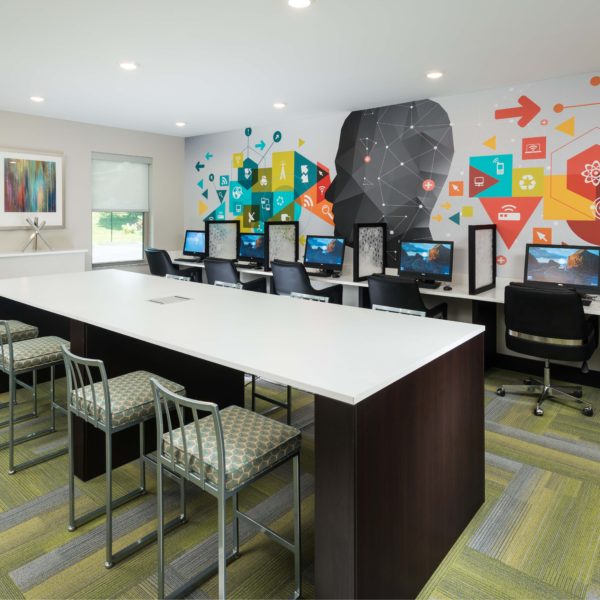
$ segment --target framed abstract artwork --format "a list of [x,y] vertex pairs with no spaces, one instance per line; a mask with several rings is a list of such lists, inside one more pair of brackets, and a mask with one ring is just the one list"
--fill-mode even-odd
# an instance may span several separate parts
[[367,224],[354,223],[353,250],[353,281],[361,281],[367,279],[370,275],[379,274],[385,274],[387,227],[385,223],[365,223]]
[[232,220],[230,221],[206,221],[206,246],[208,249],[208,256],[214,258],[219,258],[232,260],[236,260],[238,255],[238,251],[240,224],[239,220]]
[[297,261],[299,255],[298,251],[299,235],[299,223],[295,221],[281,222],[277,221],[271,222],[266,222],[265,249],[265,270],[270,270],[271,261],[276,260]]
[[475,295],[496,287],[496,225],[490,224],[487,225],[470,225],[468,231],[468,264],[469,286],[469,295]]
[[64,227],[63,172],[63,156],[25,151],[16,151],[0,149],[0,179],[2,184],[0,188],[0,228],[7,229],[29,228],[26,219],[37,219],[50,227]]

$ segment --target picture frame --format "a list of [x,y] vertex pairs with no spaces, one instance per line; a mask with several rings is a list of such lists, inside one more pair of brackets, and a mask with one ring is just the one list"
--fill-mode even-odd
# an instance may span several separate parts
[[205,221],[206,241],[207,257],[233,260],[237,260],[239,248],[240,220],[215,220],[215,221]]
[[272,260],[284,260],[297,262],[299,257],[299,221],[267,221],[265,224],[265,262],[264,269],[269,271]]
[[366,280],[369,276],[379,274],[385,274],[387,250],[387,223],[355,223],[353,235],[353,281],[356,282]]
[[469,290],[469,295],[476,295],[494,288],[496,284],[496,225],[492,224],[484,225],[469,225],[468,230],[468,268]]
[[48,228],[64,228],[64,155],[60,153],[53,153],[41,151],[5,148],[0,148],[0,229],[30,229],[26,219],[35,220],[36,218]]

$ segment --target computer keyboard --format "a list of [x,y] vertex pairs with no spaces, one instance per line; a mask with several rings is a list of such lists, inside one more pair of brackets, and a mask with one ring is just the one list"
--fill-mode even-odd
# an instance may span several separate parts
[[176,260],[183,262],[198,263],[202,262],[202,260],[198,258],[187,258],[183,257],[185,258],[180,258]]

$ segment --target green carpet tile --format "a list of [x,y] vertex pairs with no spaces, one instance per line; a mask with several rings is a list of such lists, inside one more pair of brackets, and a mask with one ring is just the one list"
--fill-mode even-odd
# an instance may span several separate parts
[[[486,381],[486,501],[421,592],[418,598],[563,598],[600,599],[600,390],[584,388],[585,398],[593,403],[596,415],[587,419],[574,407],[547,401],[542,419],[532,415],[534,400],[529,396],[508,395],[501,399],[493,393],[499,384],[520,382],[520,374],[499,370],[489,372]],[[67,456],[62,457],[11,476],[7,475],[7,450],[0,452],[0,598],[155,598],[156,580],[156,548],[153,544],[108,571],[104,567],[104,520],[98,519],[69,534],[67,530]],[[228,567],[228,595],[233,598],[287,598],[293,592],[293,567],[291,554],[245,524],[241,525],[242,556]],[[189,523],[166,536],[167,591],[172,590],[216,558],[216,500],[190,485],[188,496]],[[314,416],[312,396],[295,389],[293,397],[293,423],[302,430],[302,524],[304,597],[314,597],[313,559],[314,545]],[[288,538],[292,534],[290,465],[284,465],[241,493],[240,508]],[[117,549],[154,529],[155,481],[153,469],[148,470],[148,493],[115,511],[114,528]],[[18,447],[18,459],[32,458],[66,444],[65,417],[58,417],[58,432]],[[77,483],[77,512],[83,512],[103,502],[103,476],[87,483]],[[116,470],[114,478],[115,494],[122,494],[136,486],[138,466],[134,462]],[[41,384],[39,421],[25,421],[16,426],[19,434],[27,433],[48,419],[48,384]],[[166,507],[169,515],[177,514],[178,488],[167,478]],[[208,598],[217,596],[217,581],[215,576],[204,583],[189,597]],[[260,380],[260,391],[284,400],[285,389]],[[20,390],[18,411],[26,411],[28,395]],[[284,420],[284,410],[277,409],[268,416]],[[64,394],[64,381],[58,382],[58,394]],[[266,411],[270,406],[261,401],[258,410]]]

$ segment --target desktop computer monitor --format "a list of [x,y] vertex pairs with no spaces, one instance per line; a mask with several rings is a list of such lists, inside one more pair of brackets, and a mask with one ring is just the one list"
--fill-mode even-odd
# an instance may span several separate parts
[[420,285],[438,287],[440,281],[451,281],[453,266],[453,249],[454,243],[450,241],[400,241],[400,248],[399,267],[398,272],[399,276],[408,276],[416,278]]
[[190,256],[202,258],[206,255],[206,240],[205,231],[193,230],[186,230],[184,239],[183,254],[186,256]]
[[574,288],[581,292],[592,291],[598,292],[600,283],[600,247],[592,246],[578,246],[527,244],[526,248],[524,282],[545,283]]
[[238,248],[238,260],[259,264],[264,264],[265,256],[264,234],[244,233],[240,233]]
[[304,266],[311,268],[317,268],[328,273],[339,272],[342,270],[344,258],[345,246],[345,240],[343,237],[327,236],[318,236],[308,235],[306,241],[304,259]]

